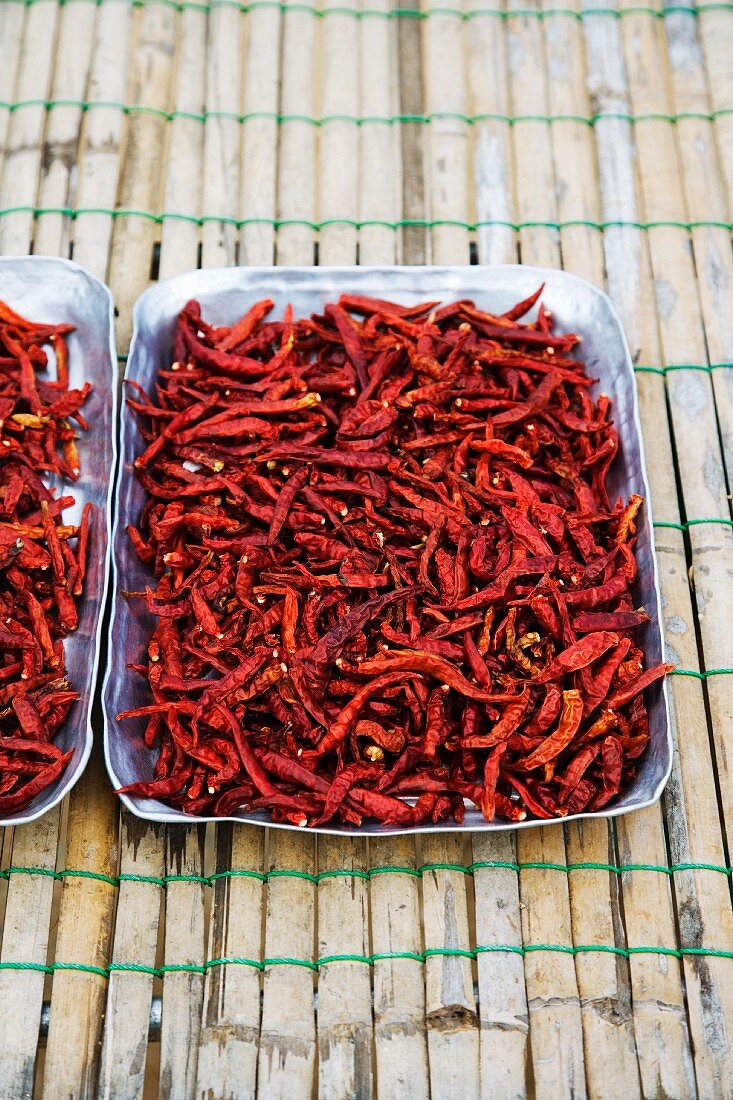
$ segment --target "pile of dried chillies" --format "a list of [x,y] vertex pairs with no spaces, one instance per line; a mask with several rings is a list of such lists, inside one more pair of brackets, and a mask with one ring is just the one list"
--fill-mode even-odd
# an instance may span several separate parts
[[152,702],[118,717],[145,718],[144,742],[158,751],[153,779],[122,788],[194,813],[220,815],[265,808],[276,821],[305,825],[373,819],[399,827],[462,817],[467,799],[488,819],[548,818],[601,809],[630,781],[649,738],[643,691],[670,666],[644,670],[634,632],[649,616],[633,602],[635,520],[643,499],[610,503],[604,482],[619,445],[606,395],[594,402],[583,364],[567,356],[578,338],[553,334],[550,315],[541,307],[535,323],[519,322],[538,300],[541,290],[499,317],[463,302],[411,306],[347,294],[311,318],[269,320],[274,303],[263,299],[230,328],[209,325],[191,300],[178,317],[171,366],[158,373],[154,400],[132,382],[129,402],[147,446],[135,461],[135,473],[148,495],[137,526],[127,528],[135,550],[157,581],[138,596],[155,619],[145,663],[131,666],[148,680]]
[[[47,481],[76,480],[80,469],[75,435],[87,426],[81,410],[91,389],[88,383],[81,389],[69,389],[67,336],[75,326],[39,324],[26,320],[0,301],[0,815],[20,811],[63,773],[74,750],[64,753],[53,740],[78,696],[66,678],[63,639],[78,623],[76,602],[83,592],[91,506],[85,505],[79,526],[64,523],[63,512],[74,504],[73,496],[56,494]],[[51,347],[55,360],[55,379],[45,377],[49,358],[43,346]]]

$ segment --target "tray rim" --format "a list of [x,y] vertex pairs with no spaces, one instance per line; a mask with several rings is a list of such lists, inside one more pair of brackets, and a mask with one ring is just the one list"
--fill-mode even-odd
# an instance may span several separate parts
[[[492,273],[524,271],[543,283],[548,279],[577,285],[598,298],[607,311],[620,339],[625,371],[629,377],[632,419],[638,445],[645,516],[649,530],[656,617],[662,657],[665,651],[664,625],[651,500],[636,381],[630,350],[623,325],[609,296],[593,283],[568,271],[524,264],[486,265],[413,265],[293,266],[259,267],[236,266],[190,270],[152,284],[137,298],[132,311],[133,331],[122,384],[126,381],[141,339],[141,315],[146,304],[179,284],[184,285],[196,277],[214,282],[223,274],[246,273],[253,281],[258,280],[258,294],[267,295],[267,281],[275,275],[297,283],[299,277],[317,287],[319,275],[327,279],[347,280],[355,275],[403,275],[416,280],[415,291],[421,293],[419,278],[474,272],[478,281]],[[547,819],[535,818],[519,822],[430,823],[409,827],[369,825],[359,827],[299,826],[271,821],[265,809],[254,813],[223,816],[186,814],[162,803],[152,809],[141,807],[139,798],[124,793],[116,795],[128,811],[142,820],[165,824],[198,824],[232,822],[317,835],[349,837],[375,837],[450,832],[499,832],[587,820],[610,819],[650,807],[659,801],[671,775],[674,759],[674,744],[671,727],[668,680],[665,676],[660,685],[668,758],[667,767],[648,797],[629,805]],[[112,645],[112,631],[117,617],[119,578],[117,559],[111,551],[115,543],[120,525],[120,506],[123,460],[127,430],[132,421],[121,410],[115,481],[114,517],[110,538],[111,583],[107,644]],[[110,742],[118,725],[108,713],[107,692],[113,671],[107,664],[101,691],[104,735],[103,744],[107,772],[116,794],[122,783],[115,773],[110,754]]]
[[105,514],[102,529],[106,530],[107,542],[102,568],[102,575],[95,635],[92,650],[92,660],[89,697],[86,704],[85,741],[74,774],[68,777],[69,768],[57,782],[58,786],[49,803],[34,808],[35,798],[26,809],[11,816],[0,818],[0,828],[28,824],[39,819],[59,804],[80,780],[86,769],[94,743],[93,712],[95,698],[100,687],[99,670],[102,646],[107,639],[104,624],[110,593],[111,569],[111,553],[113,529],[111,512],[119,462],[118,431],[118,379],[114,316],[114,298],[108,285],[83,266],[68,258],[33,254],[29,255],[0,257],[0,280],[4,269],[24,264],[52,265],[67,270],[95,285],[101,292],[106,304],[106,319],[109,338],[107,347],[110,369],[111,408],[110,412],[111,460],[104,503]]

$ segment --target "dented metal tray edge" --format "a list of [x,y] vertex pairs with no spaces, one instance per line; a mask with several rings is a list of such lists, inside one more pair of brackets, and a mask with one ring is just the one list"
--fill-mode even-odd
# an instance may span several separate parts
[[[209,299],[225,294],[243,297],[242,306],[265,296],[291,302],[299,314],[298,295],[312,293],[325,300],[346,291],[390,298],[406,293],[415,301],[436,297],[444,301],[470,296],[489,309],[496,295],[505,292],[508,306],[528,295],[540,282],[545,284],[543,299],[560,319],[559,328],[584,333],[582,309],[566,317],[553,299],[578,299],[581,306],[591,304],[604,315],[604,337],[619,341],[620,363],[619,375],[627,404],[627,434],[620,439],[626,461],[635,460],[638,467],[637,484],[625,486],[625,492],[640,491],[645,501],[642,520],[637,529],[646,565],[643,603],[651,616],[646,639],[647,665],[664,659],[663,623],[650,497],[635,380],[630,352],[622,324],[607,294],[584,279],[563,271],[522,265],[453,267],[382,267],[226,268],[194,271],[160,282],[143,293],[133,307],[133,334],[125,377],[134,377],[144,338],[144,313],[174,299],[179,310],[190,297]],[[445,822],[406,828],[369,824],[359,827],[317,827],[304,831],[329,835],[354,836],[401,835],[449,831],[456,832],[502,831],[587,819],[616,817],[655,804],[660,798],[672,770],[673,753],[667,684],[665,679],[653,687],[655,698],[649,713],[653,744],[642,759],[641,774],[614,804],[597,813],[583,813],[547,820],[533,819],[520,822],[486,822],[477,810],[467,805],[464,823]],[[114,748],[130,749],[111,710],[110,687],[115,674],[116,630],[121,614],[119,591],[121,566],[114,551],[123,524],[132,520],[121,512],[122,491],[131,473],[125,469],[125,458],[137,433],[133,420],[122,409],[112,548],[112,611],[109,629],[109,661],[103,685],[104,750],[108,773],[115,789],[143,777],[131,769],[124,779],[118,775],[112,758]],[[297,826],[272,822],[265,811],[221,817],[188,815],[153,799],[140,799],[121,793],[120,800],[131,813],[144,820],[168,824],[232,821],[297,831]],[[127,752],[125,763],[132,764],[132,753]]]
[[[30,824],[57,806],[76,784],[87,766],[94,740],[92,712],[104,636],[102,628],[110,581],[111,506],[118,455],[116,434],[117,410],[116,350],[114,328],[114,300],[107,285],[80,265],[63,257],[32,256],[0,257],[0,297],[33,320],[44,321],[44,286],[30,293],[28,306],[6,292],[7,277],[13,277],[32,286],[42,279],[54,279],[56,287],[68,283],[66,290],[69,302],[83,302],[85,293],[90,296],[89,309],[78,309],[77,328],[71,339],[80,341],[80,349],[69,354],[70,384],[76,384],[83,377],[94,385],[92,400],[103,398],[102,416],[90,418],[88,431],[81,436],[79,446],[82,469],[79,482],[63,482],[64,487],[77,498],[77,507],[91,499],[99,514],[97,535],[104,543],[104,552],[88,571],[84,595],[78,607],[93,607],[91,619],[86,625],[92,661],[85,660],[84,684],[77,680],[73,684],[81,693],[56,737],[56,743],[63,743],[66,735],[77,751],[62,776],[24,810],[0,819],[0,827]],[[97,348],[100,373],[76,375],[78,366],[87,362],[87,354],[95,348],[85,343],[85,320],[103,330],[103,345]],[[69,636],[66,642],[67,668],[78,648],[82,657],[81,634]],[[92,475],[107,487],[92,495],[86,494],[85,475]],[[53,318],[58,324],[70,319],[59,315]],[[90,539],[89,553],[94,555],[94,542]],[[106,444],[109,461],[103,462]],[[58,308],[63,295],[57,293]],[[96,584],[91,588],[90,573]]]

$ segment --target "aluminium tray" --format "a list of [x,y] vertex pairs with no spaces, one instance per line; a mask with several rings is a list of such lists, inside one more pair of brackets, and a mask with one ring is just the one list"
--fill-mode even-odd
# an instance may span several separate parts
[[[561,271],[506,264],[493,267],[232,268],[194,271],[156,284],[139,297],[133,312],[134,330],[125,377],[149,390],[158,368],[169,362],[177,313],[191,297],[199,300],[205,320],[216,325],[231,324],[254,302],[266,296],[275,300],[274,316],[280,316],[287,303],[292,303],[296,316],[308,315],[345,292],[375,296],[409,304],[431,299],[471,298],[481,308],[502,313],[545,282],[542,300],[553,315],[558,331],[572,331],[583,337],[579,352],[591,376],[599,379],[592,392],[610,394],[621,446],[607,481],[611,497],[641,493],[647,502],[638,521],[636,550],[639,572],[634,592],[651,617],[640,635],[648,667],[662,660],[661,614],[650,505],[632,364],[622,326],[607,296],[584,280]],[[121,590],[141,591],[152,575],[132,551],[125,532],[126,524],[136,522],[146,495],[132,473],[132,462],[145,445],[135,421],[123,411],[120,466],[113,537],[114,587],[108,663],[103,692],[105,757],[114,788],[152,777],[155,752],[145,748],[142,738],[144,719],[117,724],[115,714],[150,702],[146,683],[127,669],[127,663],[142,660],[153,620],[140,601],[127,601]],[[561,820],[622,814],[656,802],[671,772],[672,752],[666,684],[657,682],[646,694],[651,741],[635,781],[599,814],[578,814]],[[478,810],[467,805],[464,823],[425,824],[408,829],[374,824],[325,826],[311,831],[330,834],[373,835],[444,831],[487,831],[531,827],[547,821],[486,822]],[[222,820],[218,818],[189,816],[157,800],[120,796],[125,806],[138,817],[165,823]],[[290,829],[293,825],[273,825],[265,811],[235,815],[229,819]]]
[[66,522],[77,524],[87,501],[94,506],[91,517],[87,569],[83,598],[78,602],[79,626],[64,642],[68,680],[80,694],[54,740],[65,752],[74,747],[75,753],[62,776],[38,795],[25,810],[0,819],[3,826],[32,822],[58,803],[78,781],[89,759],[93,738],[91,715],[102,638],[102,616],[106,600],[109,570],[109,516],[116,459],[116,424],[117,390],[112,298],[108,287],[78,265],[65,259],[32,256],[17,258],[0,258],[0,299],[33,322],[75,324],[76,330],[68,336],[70,388],[81,387],[86,380],[93,386],[83,410],[90,428],[79,434],[80,475],[76,482],[44,477],[44,482],[76,498],[75,506],[64,511]]

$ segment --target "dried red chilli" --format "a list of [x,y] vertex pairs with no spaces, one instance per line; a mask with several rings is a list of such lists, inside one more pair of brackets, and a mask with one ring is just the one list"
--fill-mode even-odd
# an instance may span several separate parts
[[[79,526],[64,523],[64,511],[74,505],[74,497],[49,486],[48,481],[76,480],[79,470],[76,432],[87,427],[82,410],[91,388],[69,389],[67,336],[74,326],[38,324],[20,316],[0,301],[0,815],[18,813],[62,775],[74,751],[64,752],[53,742],[77,696],[65,674],[63,639],[78,626],[76,600],[82,596],[89,542],[90,504],[84,507]],[[49,369],[48,346],[52,349],[55,371]]]
[[405,827],[462,815],[466,798],[490,819],[551,818],[605,806],[634,776],[649,736],[642,691],[669,670],[664,664],[644,672],[635,633],[649,618],[633,599],[635,525],[642,498],[610,502],[604,481],[619,444],[606,396],[594,401],[583,364],[567,355],[578,343],[573,334],[552,334],[549,314],[521,323],[543,289],[499,317],[464,302],[407,306],[349,294],[309,318],[270,320],[272,301],[257,302],[233,327],[211,327],[191,301],[178,318],[171,368],[160,371],[153,398],[134,385],[128,404],[145,442],[134,468],[149,497],[130,533],[132,548],[153,574],[144,597],[156,622],[146,665],[134,665],[149,681],[153,703],[119,717],[139,719],[145,742],[158,756],[153,778],[125,789],[193,812],[219,815],[265,808],[277,820],[305,826],[368,818]]

